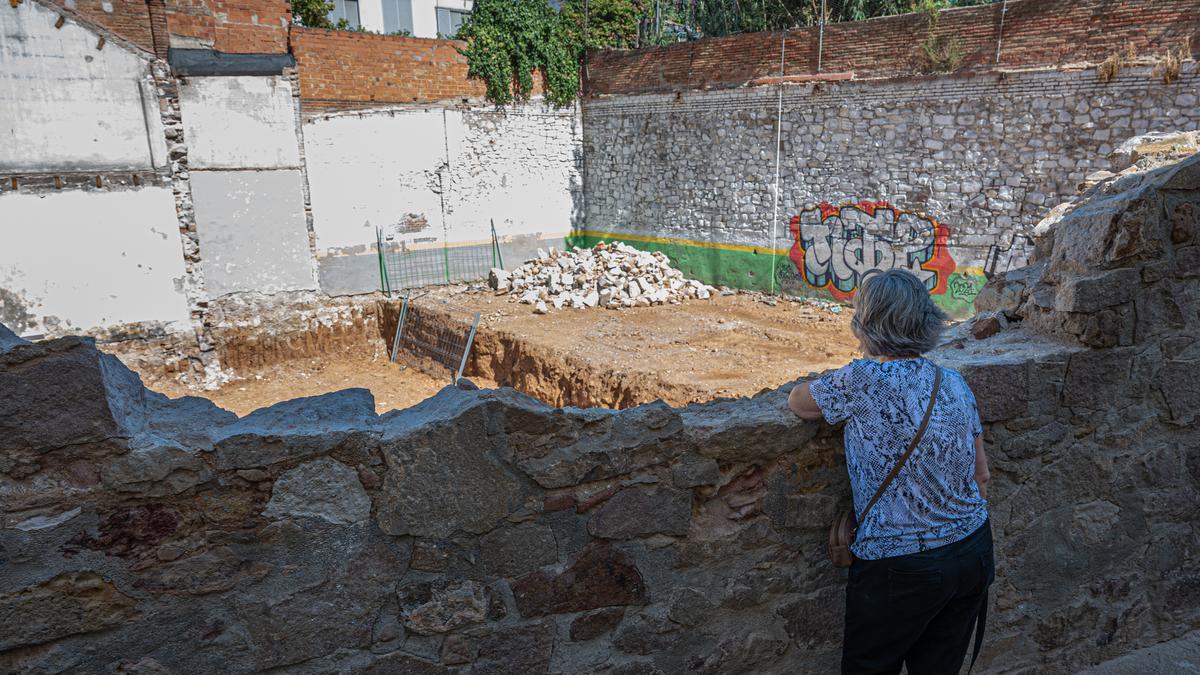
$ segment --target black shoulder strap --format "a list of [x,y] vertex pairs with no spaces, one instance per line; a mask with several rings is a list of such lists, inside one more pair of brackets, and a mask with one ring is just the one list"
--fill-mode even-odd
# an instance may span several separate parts
[[874,496],[857,519],[859,523],[864,523],[868,513],[883,495],[886,489],[897,475],[919,443],[925,432],[932,414],[940,387],[942,375],[941,368],[934,364],[936,371],[931,396],[922,421],[914,437],[905,452],[881,484]]
[[972,670],[981,649],[985,630],[988,605],[988,589],[985,590],[977,617],[977,621],[975,629],[975,633],[973,651],[971,661],[968,671],[968,675]]

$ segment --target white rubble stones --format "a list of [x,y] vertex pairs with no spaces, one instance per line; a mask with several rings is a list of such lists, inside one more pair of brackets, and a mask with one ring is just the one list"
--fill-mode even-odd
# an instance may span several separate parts
[[613,309],[671,304],[678,304],[685,299],[705,300],[712,297],[716,289],[696,280],[685,279],[681,271],[672,267],[667,256],[660,252],[643,251],[619,242],[599,244],[591,249],[578,249],[568,252],[550,248],[549,252],[539,249],[536,258],[509,272],[494,268],[489,275],[489,286],[500,293],[508,294],[513,301],[533,305],[535,313],[546,314],[552,306],[557,311],[565,308],[584,309],[599,307]]

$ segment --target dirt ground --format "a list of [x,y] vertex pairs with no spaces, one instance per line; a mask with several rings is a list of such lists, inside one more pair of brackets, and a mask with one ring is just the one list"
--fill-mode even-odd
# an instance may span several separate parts
[[[512,386],[554,405],[628,407],[661,398],[674,406],[720,397],[748,396],[809,374],[840,366],[858,354],[849,329],[850,310],[817,303],[765,298],[756,294],[715,295],[711,300],[653,307],[618,310],[561,310],[538,316],[531,307],[488,292],[468,292],[440,289],[415,301],[445,315],[449,320],[466,319],[478,310],[483,315],[466,375],[482,387]],[[430,396],[449,383],[449,375],[437,377],[405,365],[388,363],[382,343],[373,359],[346,357],[297,359],[244,375],[214,391],[197,391],[173,382],[154,382],[149,385],[170,396],[198,395],[241,415],[280,401],[361,386],[373,391],[379,412],[410,406]]]
[[[147,383],[150,388],[172,397],[193,396],[208,398],[221,407],[243,416],[259,408],[293,398],[313,396],[349,388],[367,388],[374,394],[378,413],[409,407],[433,395],[449,383],[449,376],[438,378],[401,364],[393,364],[381,357],[373,361],[305,359],[286,362],[246,377],[235,380],[214,391],[198,391],[170,381]],[[480,381],[481,386],[495,386],[485,381]]]
[[[661,398],[674,406],[719,397],[748,396],[812,373],[843,365],[857,354],[857,345],[848,328],[851,310],[822,303],[766,298],[757,294],[716,295],[710,300],[691,300],[683,304],[618,310],[559,310],[537,316],[530,306],[510,302],[506,296],[461,293],[449,299],[454,303],[482,313],[481,331],[468,373],[513,386],[553,404],[625,407]],[[507,356],[489,358],[489,352],[503,352],[517,342],[543,361],[563,360],[567,370],[585,370],[601,387],[592,394],[562,390],[579,389],[571,376],[539,382],[529,368],[510,367]],[[612,384],[627,390],[606,397],[602,390]],[[506,337],[509,344],[496,345],[496,336]],[[437,296],[424,300],[435,304]]]

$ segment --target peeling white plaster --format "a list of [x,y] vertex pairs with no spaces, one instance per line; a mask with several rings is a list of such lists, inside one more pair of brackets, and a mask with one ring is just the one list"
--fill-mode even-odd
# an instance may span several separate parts
[[157,114],[157,97],[149,71],[149,57],[127,50],[111,40],[98,50],[99,36],[68,18],[61,28],[54,28],[60,14],[35,2],[22,2],[14,8],[5,7],[0,27],[0,173],[110,170],[149,170],[167,154],[161,121]]
[[148,188],[107,192],[68,191],[39,194],[5,193],[0,199],[0,286],[22,301],[25,311],[36,319],[30,330],[65,328],[86,330],[133,322],[167,321],[185,329],[189,318],[186,298],[179,288],[184,266],[172,192],[167,188]]
[[226,168],[231,169],[260,169],[297,168],[300,164],[292,83],[282,76],[240,76],[236,77],[189,77],[179,87],[185,138],[189,149],[189,166],[194,169]]

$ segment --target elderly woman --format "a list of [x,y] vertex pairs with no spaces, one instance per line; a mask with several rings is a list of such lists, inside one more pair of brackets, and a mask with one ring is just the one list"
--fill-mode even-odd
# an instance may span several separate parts
[[[869,275],[859,286],[851,328],[866,356],[820,378],[794,387],[788,402],[792,412],[805,419],[846,423],[844,445],[858,527],[850,549],[854,557],[849,573],[842,661],[843,673],[899,673],[903,665],[911,675],[959,673],[974,628],[976,655],[982,638],[988,589],[994,578],[993,547],[986,500],[989,475],[974,396],[960,374],[921,357],[937,345],[947,316],[934,304],[922,281],[908,271],[895,269]],[[888,483],[888,477],[899,464],[900,469]]]

